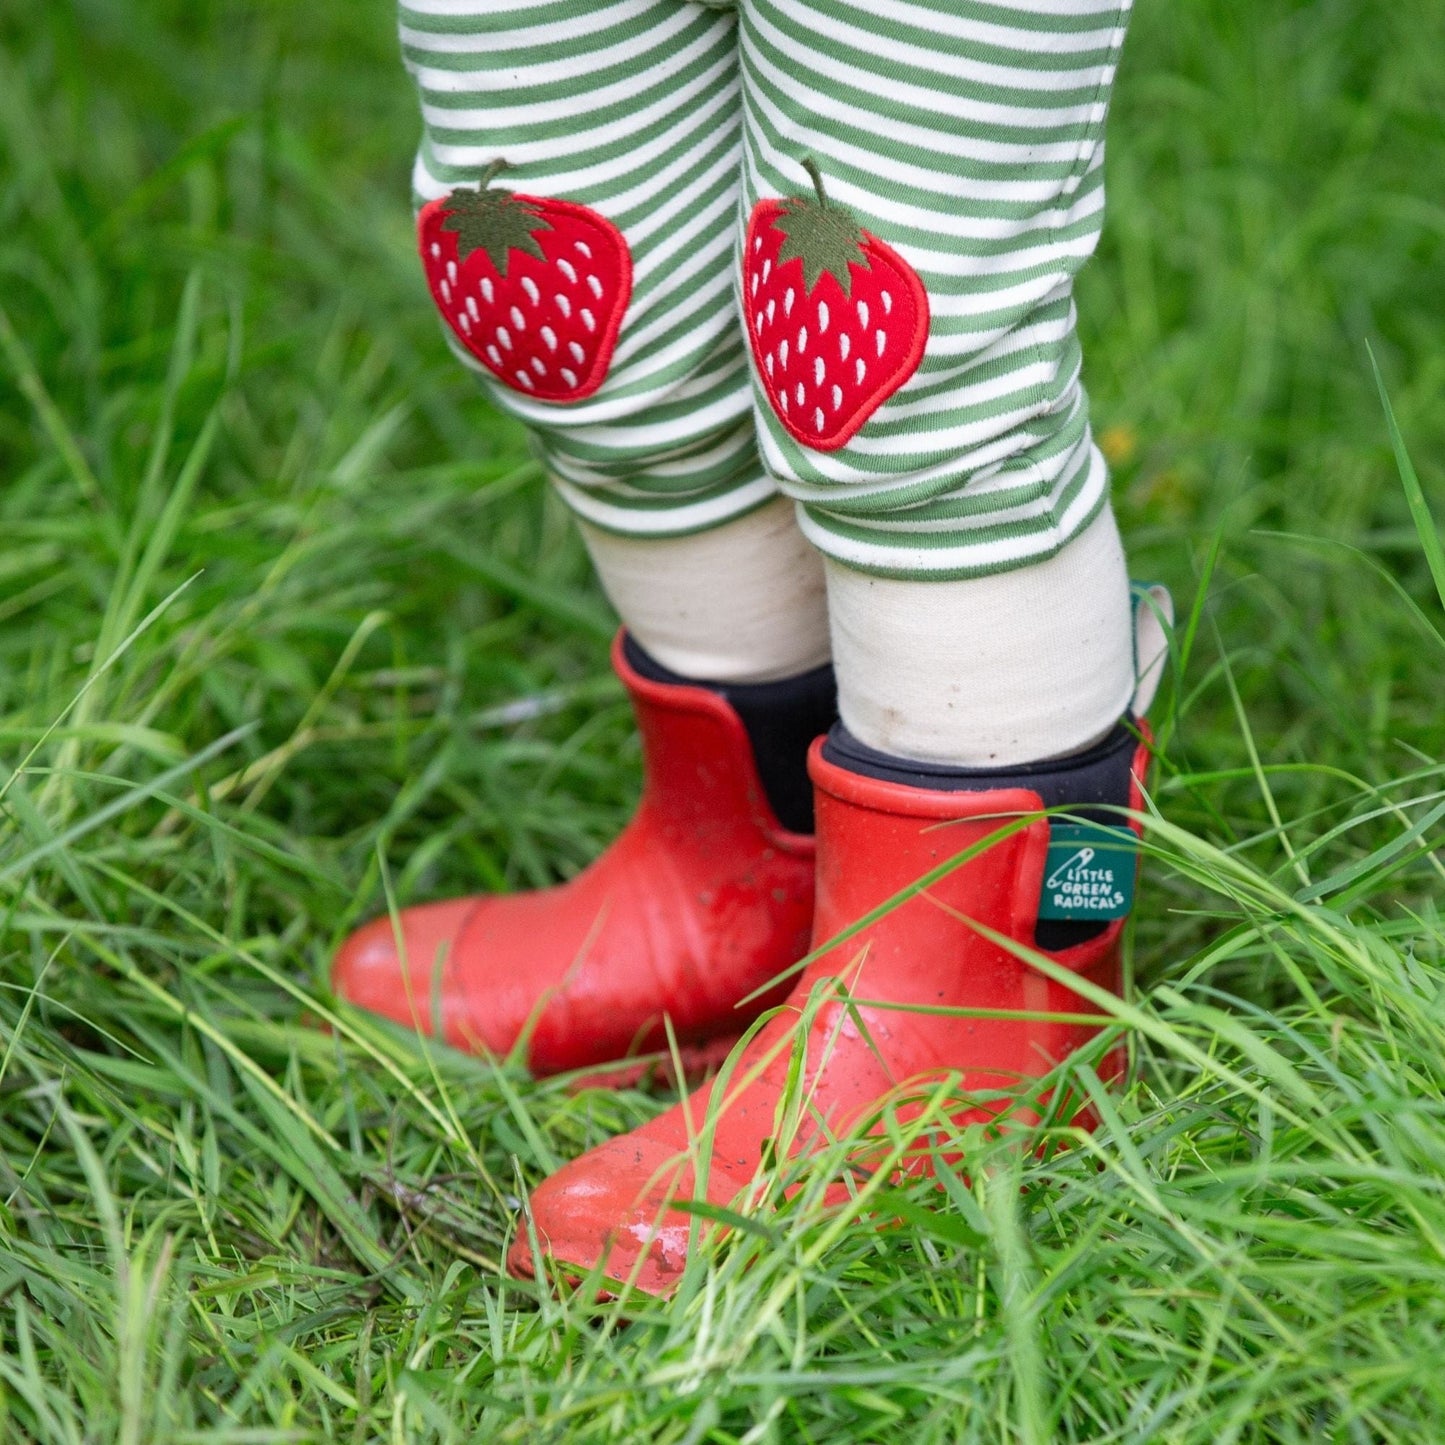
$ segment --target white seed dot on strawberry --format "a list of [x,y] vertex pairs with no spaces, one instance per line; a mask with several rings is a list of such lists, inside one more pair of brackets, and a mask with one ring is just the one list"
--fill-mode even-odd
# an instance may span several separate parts
[[560,370],[562,376],[568,387],[576,387],[578,379],[575,373],[569,368],[563,366]]
[[569,261],[564,258],[558,258],[556,262],[557,267],[571,284],[575,284],[577,280],[577,274],[576,270]]
[[767,319],[770,325],[774,318],[776,310],[776,299],[774,298],[769,300],[766,310]]
[[480,287],[482,295],[487,304],[493,304],[495,298],[494,287],[491,279],[487,277],[481,278]]
[[579,312],[579,316],[588,332],[594,332],[596,328],[596,322],[593,314],[588,308],[582,307]]
[[821,356],[816,356],[814,364],[814,376],[816,385],[821,386],[823,383],[825,375],[825,364]]
[[539,301],[539,290],[534,280],[529,277],[523,276],[520,282],[532,305],[536,306]]
[[754,273],[751,279],[750,295],[756,296],[760,283],[760,278],[758,274]]
[[529,374],[524,370],[519,369],[514,374],[517,381],[528,389],[534,389],[534,384]]
[[458,323],[462,329],[466,334],[470,335],[472,327],[471,319],[464,312],[460,312],[457,317]]
[[523,332],[526,328],[525,318],[518,307],[512,306],[509,313],[513,324],[518,332]]
[[496,368],[500,368],[503,364],[501,355],[495,345],[487,345],[486,352],[488,358]]
[[840,359],[846,361],[849,355],[851,347],[851,338],[849,333],[846,331],[840,334],[839,343]]
[[784,301],[784,313],[785,317],[789,317],[795,300],[795,292],[793,288],[789,287],[785,292]]
[[754,318],[754,330],[760,333],[764,323],[764,314],[760,311],[755,313]]
[[474,295],[466,297],[466,309],[473,321],[480,323],[480,311]]
[[832,387],[831,397],[833,410],[836,411],[840,409],[843,398],[842,388],[836,384]]
[[439,259],[441,255],[441,248],[439,244],[434,242],[430,248],[431,254],[434,259]]
[[769,376],[773,376],[775,359],[773,353],[770,352],[765,355],[765,366]]
[[817,322],[819,334],[825,334],[828,328],[830,317],[829,307],[825,301],[819,301],[817,309]]
[[563,294],[559,293],[554,296],[554,301],[564,319],[570,319],[571,313],[571,301]]
[[797,402],[800,406],[804,404],[805,400],[805,388],[803,382],[799,381],[796,386],[795,393]]
[[877,355],[881,357],[885,349],[887,340],[885,332],[879,328],[876,333],[876,343]]
[[814,419],[815,429],[820,433],[824,430],[825,424],[825,418],[822,410],[815,408]]
[[591,259],[593,253],[589,245],[585,242],[579,239],[574,242],[575,249],[587,259]]
[[447,278],[452,284],[456,283],[458,275],[457,267],[455,262],[449,260],[447,264]]
[[568,343],[568,348],[573,358],[578,365],[584,365],[586,354],[584,348],[575,340]]
[[498,327],[495,334],[497,339],[505,350],[509,351],[513,349],[513,345],[510,334],[505,327]]
[[452,300],[452,288],[447,280],[442,279],[439,288],[443,299],[445,303],[450,304]]
[[856,308],[860,323],[865,329],[868,327],[869,308],[866,302],[860,299],[857,303]]
[[545,377],[547,373],[547,369],[545,363],[539,358],[533,357],[530,364],[539,377]]
[[762,238],[760,235],[754,238],[754,251],[756,252],[761,249],[762,243]]
[[772,262],[770,258],[764,260],[761,274],[762,282],[766,284],[770,274]]
[[789,410],[789,403],[787,393],[780,393],[779,399],[781,410],[786,414]]
[[866,372],[866,368],[862,358],[856,359],[855,376],[856,381],[859,385],[863,382]]
[[891,293],[886,290],[881,290],[880,297],[885,316],[891,315],[892,300]]
[[558,344],[556,334],[550,326],[543,325],[540,329],[540,334],[545,344],[551,352],[555,352]]
[[601,300],[603,293],[603,288],[601,282],[595,275],[589,274],[586,279],[586,283],[596,299]]
[[800,355],[806,352],[808,340],[808,331],[805,325],[799,329],[797,340],[797,349]]
[[789,342],[785,340],[780,344],[779,351],[779,360],[781,365],[786,368],[788,362],[789,350]]

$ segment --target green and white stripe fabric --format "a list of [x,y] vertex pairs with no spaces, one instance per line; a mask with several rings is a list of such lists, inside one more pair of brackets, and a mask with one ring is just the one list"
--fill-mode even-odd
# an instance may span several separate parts
[[566,198],[597,209],[622,231],[633,257],[633,297],[606,382],[591,398],[565,408],[538,402],[498,385],[480,365],[453,346],[502,407],[533,426],[549,470],[575,510],[601,527],[633,535],[675,535],[715,526],[768,501],[778,490],[758,463],[748,372],[733,300],[732,253],[741,159],[741,112],[735,18],[678,0],[409,0],[400,9],[403,55],[420,88],[425,131],[412,182],[419,204],[471,182],[498,156],[512,163],[505,182],[520,192]]
[[[827,555],[867,572],[906,578],[963,578],[1008,570],[1053,555],[1106,505],[1108,474],[1090,435],[1072,301],[1072,277],[1095,248],[1103,215],[1103,135],[1110,90],[1128,19],[1129,0],[745,0],[734,8],[682,0],[406,0],[401,10],[404,53],[421,89],[426,132],[413,181],[419,202],[476,179],[489,160],[504,155],[516,190],[577,200],[607,215],[629,241],[636,284],[611,371],[599,392],[577,404],[553,407],[501,388],[469,360],[501,406],[530,423],[565,499],[595,525],[630,536],[674,536],[718,525],[761,505],[779,488],[798,502],[806,535]],[[805,192],[804,157],[816,159],[833,199],[902,255],[923,279],[933,320],[919,369],[839,451],[811,451],[785,433],[753,379],[736,299],[738,236],[756,200]]]

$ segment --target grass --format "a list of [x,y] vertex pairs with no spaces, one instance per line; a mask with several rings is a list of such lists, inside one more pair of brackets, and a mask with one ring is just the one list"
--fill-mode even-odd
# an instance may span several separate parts
[[[1109,234],[1081,289],[1090,379],[1136,574],[1169,580],[1183,608],[1173,675],[1156,716],[1168,748],[1131,956],[1138,988],[1120,1019],[1136,1068],[1093,1140],[1035,1153],[970,1136],[968,1178],[879,1196],[832,1220],[802,1195],[699,1261],[675,1305],[598,1312],[499,1276],[518,1197],[561,1159],[663,1107],[656,1093],[581,1091],[411,1043],[331,1006],[325,960],[342,933],[385,902],[549,881],[593,857],[628,812],[639,760],[604,650],[612,619],[518,432],[487,409],[445,356],[409,253],[406,174],[414,111],[380,0],[81,0],[0,9],[0,1199],[0,1440],[55,1442],[470,1441],[1425,1441],[1445,1434],[1445,928],[1440,915],[1442,614],[1431,515],[1445,515],[1445,212],[1439,192],[1445,13],[1435,0],[1141,4],[1113,115]],[[1398,420],[1398,460],[1367,346]]]

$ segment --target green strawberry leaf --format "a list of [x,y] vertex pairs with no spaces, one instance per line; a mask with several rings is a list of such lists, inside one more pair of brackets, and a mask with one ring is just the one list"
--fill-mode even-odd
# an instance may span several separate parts
[[772,225],[786,236],[776,261],[779,267],[795,258],[803,262],[805,288],[811,292],[825,272],[833,276],[847,297],[851,291],[850,263],[869,269],[863,233],[850,210],[827,200],[819,170],[811,158],[802,162],[814,180],[816,199],[799,195],[788,198],[782,211]]
[[490,187],[489,182],[505,163],[494,162],[483,176],[480,188],[463,187],[452,190],[444,204],[445,217],[441,229],[458,235],[458,258],[464,262],[475,250],[485,250],[498,274],[505,278],[510,251],[516,250],[540,260],[545,257],[535,235],[553,228],[532,207],[509,190]]

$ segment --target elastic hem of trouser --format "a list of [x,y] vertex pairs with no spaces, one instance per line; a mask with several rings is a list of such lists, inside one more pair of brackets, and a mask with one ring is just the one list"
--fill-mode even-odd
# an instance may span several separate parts
[[[889,565],[885,562],[860,559],[856,553],[844,555],[837,548],[834,534],[810,515],[810,503],[802,503],[798,509],[799,528],[811,544],[831,562],[864,575],[902,581],[921,582],[966,581],[1023,569],[1050,560],[1077,538],[1110,504],[1108,481],[1077,520],[1070,517],[1055,530],[1044,545],[1012,558],[975,564],[964,563],[938,567]],[[883,557],[891,550],[901,551],[906,549],[878,546],[874,555]],[[929,549],[915,546],[907,549],[916,556],[926,555]],[[968,552],[966,547],[953,547],[955,554]]]
[[686,502],[676,506],[664,505],[630,507],[609,505],[582,488],[551,475],[550,480],[563,502],[576,517],[601,531],[635,541],[664,540],[703,534],[734,522],[773,502],[780,494],[776,483],[766,477],[718,497],[699,502]]

